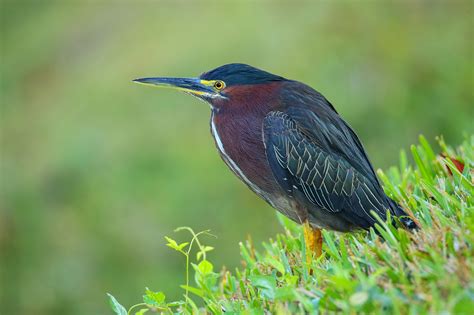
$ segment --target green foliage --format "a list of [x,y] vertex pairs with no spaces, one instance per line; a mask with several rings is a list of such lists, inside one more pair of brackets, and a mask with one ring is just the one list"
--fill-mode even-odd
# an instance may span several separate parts
[[[232,272],[224,269],[215,274],[213,266],[205,257],[209,248],[201,243],[199,236],[209,231],[195,233],[191,228],[179,228],[191,232],[191,242],[179,244],[167,236],[168,246],[186,256],[186,285],[180,286],[185,290],[184,299],[169,303],[164,302],[164,294],[152,292],[147,289],[143,304],[149,309],[140,311],[193,314],[202,313],[234,313],[258,314],[268,311],[279,314],[310,313],[315,312],[433,314],[447,313],[466,314],[474,309],[473,249],[474,237],[474,135],[455,150],[439,139],[443,154],[437,155],[424,137],[420,137],[420,144],[410,148],[417,167],[409,166],[405,152],[401,153],[400,168],[393,167],[386,173],[379,171],[379,175],[383,182],[388,195],[400,202],[422,229],[411,233],[401,228],[396,228],[380,220],[375,229],[383,236],[383,241],[374,231],[345,234],[323,231],[324,244],[322,257],[308,264],[305,259],[304,242],[300,227],[279,214],[279,218],[286,232],[263,244],[264,251],[256,251],[250,238],[240,246],[243,267]],[[192,263],[189,259],[193,243],[198,244],[198,255]],[[122,307],[111,296],[113,309],[116,314],[123,314]],[[194,268],[194,286],[189,285],[189,264]],[[158,304],[151,296],[159,296]]]
[[124,306],[121,305],[111,294],[107,294],[109,298],[109,303],[112,310],[118,315],[127,315],[127,312]]

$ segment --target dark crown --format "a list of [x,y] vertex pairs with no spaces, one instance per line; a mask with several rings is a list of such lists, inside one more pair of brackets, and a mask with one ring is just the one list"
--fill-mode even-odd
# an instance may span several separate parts
[[234,85],[255,84],[259,84],[266,83],[274,81],[287,81],[287,79],[253,67],[245,64],[235,63],[224,65],[210,71],[204,73],[199,77],[204,80],[221,80],[225,82],[227,86]]

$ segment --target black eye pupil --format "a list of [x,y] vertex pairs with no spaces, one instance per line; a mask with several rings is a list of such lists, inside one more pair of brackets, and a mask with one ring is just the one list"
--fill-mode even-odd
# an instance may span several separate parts
[[216,82],[215,85],[215,87],[219,89],[222,88],[222,83],[220,82]]

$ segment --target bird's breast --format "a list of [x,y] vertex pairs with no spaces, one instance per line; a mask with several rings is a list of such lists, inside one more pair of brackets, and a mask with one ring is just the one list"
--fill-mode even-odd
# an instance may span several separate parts
[[274,181],[272,172],[266,157],[262,134],[262,129],[263,117],[251,116],[243,116],[236,114],[222,114],[213,112],[211,119],[211,132],[215,140],[216,145],[222,158],[231,170],[256,193],[268,201],[272,194],[278,190],[278,184]]

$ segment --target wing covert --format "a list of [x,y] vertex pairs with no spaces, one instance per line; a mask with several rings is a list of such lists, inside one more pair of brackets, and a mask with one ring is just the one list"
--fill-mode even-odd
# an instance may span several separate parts
[[[334,213],[339,212],[345,215],[347,219],[362,226],[373,223],[374,219],[370,214],[370,210],[374,210],[385,218],[385,205],[379,200],[385,200],[367,178],[366,178],[343,157],[324,149],[324,145],[305,135],[304,131],[298,125],[290,116],[283,112],[275,111],[266,116],[263,127],[264,139],[267,157],[276,179],[292,198],[298,199],[314,207]],[[315,125],[316,130],[320,127]]]

